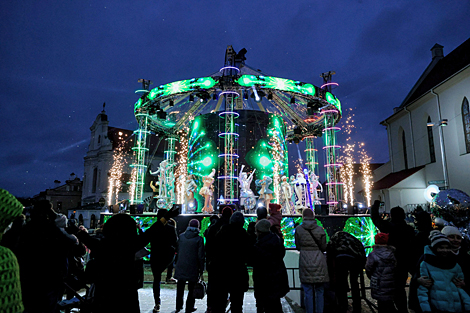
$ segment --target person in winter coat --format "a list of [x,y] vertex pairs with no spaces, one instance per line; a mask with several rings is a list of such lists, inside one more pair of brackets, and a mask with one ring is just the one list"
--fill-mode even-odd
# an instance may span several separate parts
[[390,210],[391,220],[383,220],[379,214],[380,201],[376,200],[371,208],[371,217],[374,224],[379,230],[381,232],[390,234],[388,244],[395,247],[396,251],[395,255],[397,260],[396,281],[396,292],[394,301],[400,313],[407,313],[407,298],[405,289],[408,277],[409,270],[414,264],[415,260],[409,255],[412,255],[413,239],[415,234],[413,228],[406,223],[404,210],[400,207],[395,207]]
[[312,312],[322,313],[324,306],[324,284],[329,281],[328,271],[326,257],[324,253],[327,247],[325,230],[316,224],[314,212],[308,208],[303,210],[302,215],[303,219],[303,223],[295,228],[295,241],[296,249],[300,251],[299,262],[299,273],[300,279],[304,293],[304,300],[307,313],[314,313]]
[[[154,277],[153,288],[153,293],[155,302],[155,306],[152,312],[159,312],[161,303],[160,294],[160,286],[162,274],[169,265],[173,263],[175,256],[177,242],[178,238],[175,227],[168,222],[164,227],[162,234],[157,237],[152,237],[150,240],[151,253],[150,260],[151,269]],[[165,209],[160,209],[157,213],[157,219],[162,218],[168,211]]]
[[254,293],[256,300],[257,313],[283,313],[280,299],[286,295],[289,290],[287,271],[283,260],[285,253],[285,249],[281,239],[270,231],[271,225],[265,218],[256,223],[256,233],[258,238],[253,251],[253,271]]
[[266,219],[268,213],[266,208],[262,207],[258,207],[256,210],[257,220],[249,223],[247,228],[247,232],[250,238],[251,246],[255,246],[253,245],[255,244],[257,239],[255,227],[257,222],[263,219]]
[[372,298],[377,300],[379,313],[396,312],[393,301],[395,292],[395,279],[396,259],[394,255],[395,249],[393,246],[388,246],[388,234],[382,233],[378,233],[375,237],[375,245],[373,246],[373,250],[369,255],[365,267],[366,273],[370,280],[371,292]]
[[424,249],[424,259],[420,266],[420,275],[428,277],[434,282],[429,289],[421,284],[418,289],[418,297],[421,309],[424,312],[466,312],[470,311],[470,296],[462,289],[457,287],[454,282],[455,279],[463,279],[463,273],[456,261],[451,255],[451,244],[445,235],[435,229],[430,234],[431,244]]
[[[229,225],[224,225],[219,231],[216,236],[217,254],[215,254],[212,263],[212,270],[215,278],[210,282],[215,284],[214,289],[216,293],[214,305],[212,312],[221,313],[225,311],[228,295],[230,293],[231,312],[235,313],[239,313],[243,312],[243,304],[244,294],[248,289],[249,283],[249,279],[247,267],[248,257],[252,249],[249,246],[249,238],[244,228],[244,215],[240,212],[236,212],[231,216]],[[227,264],[231,265],[227,269]]]
[[31,220],[23,228],[20,237],[17,252],[17,256],[20,267],[20,271],[23,301],[26,312],[55,312],[57,304],[63,293],[63,283],[67,273],[67,259],[75,245],[55,224],[55,219],[57,215],[52,208],[52,203],[47,200],[40,200],[35,204],[31,214]]
[[464,276],[465,280],[455,281],[456,285],[462,288],[470,295],[470,256],[467,250],[466,252],[462,246],[462,235],[459,230],[459,229],[453,226],[445,226],[440,232],[445,235],[449,241],[451,245],[451,256],[454,257],[462,269]]
[[348,308],[348,291],[351,290],[354,313],[361,312],[361,303],[359,283],[358,282],[359,276],[363,270],[366,260],[365,250],[363,245],[360,240],[348,233],[343,231],[339,231],[332,236],[327,246],[327,261],[330,277],[330,288],[335,291],[335,298],[337,306],[336,312],[346,312]]
[[221,215],[220,219],[216,219],[214,224],[209,227],[205,236],[206,241],[205,246],[206,263],[207,277],[207,289],[206,291],[207,295],[206,299],[207,303],[207,312],[210,313],[212,309],[213,305],[213,294],[215,290],[212,282],[214,275],[212,275],[211,265],[213,257],[212,257],[216,252],[217,247],[216,240],[216,236],[218,232],[224,225],[228,225],[233,212],[232,208],[227,206],[222,208]]
[[205,257],[204,248],[204,243],[203,239],[199,234],[200,222],[196,219],[191,219],[186,231],[179,236],[177,251],[178,257],[175,268],[175,274],[174,276],[177,281],[176,312],[180,312],[183,308],[184,296],[184,292],[186,281],[188,284],[188,296],[186,302],[186,313],[192,312],[196,311],[195,304],[195,299],[193,293],[194,287],[203,273],[204,269],[204,261]]
[[[15,254],[8,248],[0,244],[0,311],[10,313],[23,312],[24,306],[23,308],[20,277],[20,268]],[[4,230],[13,220],[22,214],[23,206],[16,198],[7,191],[3,189],[0,189],[0,241],[1,241]]]
[[103,226],[103,238],[99,239],[92,237],[85,231],[77,231],[76,237],[87,246],[91,251],[93,259],[88,262],[86,270],[88,276],[93,277],[93,281],[95,288],[93,312],[140,312],[138,292],[139,284],[139,278],[137,274],[136,261],[136,253],[143,248],[150,242],[150,238],[159,237],[163,232],[164,226],[169,219],[178,215],[178,209],[172,209],[167,212],[164,217],[158,220],[149,228],[145,232],[138,234],[136,222],[130,215],[124,214],[116,214],[109,218]]

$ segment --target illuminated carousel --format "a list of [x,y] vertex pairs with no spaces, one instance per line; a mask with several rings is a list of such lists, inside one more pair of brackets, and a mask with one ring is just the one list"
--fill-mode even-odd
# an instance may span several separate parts
[[[338,84],[331,82],[332,72],[322,74],[323,84],[319,87],[312,84],[295,80],[269,76],[245,64],[245,48],[238,53],[229,45],[225,55],[225,64],[214,74],[165,84],[151,89],[151,81],[141,80],[143,88],[135,92],[141,95],[135,104],[134,111],[139,127],[135,132],[135,155],[130,190],[130,202],[135,205],[144,204],[144,189],[147,175],[154,175],[154,199],[149,207],[159,208],[170,208],[174,205],[180,206],[183,214],[178,217],[184,226],[196,213],[201,222],[201,233],[209,223],[209,216],[221,205],[229,205],[253,214],[258,205],[267,207],[271,202],[281,204],[284,218],[281,226],[288,246],[293,246],[292,229],[301,222],[300,211],[305,208],[325,207],[324,215],[331,213],[341,198],[341,183],[339,179],[339,165],[336,160],[337,145],[335,133],[341,129],[337,126],[342,113],[340,100],[331,93],[331,87]],[[148,169],[150,163],[148,143],[150,136],[163,137],[165,142],[164,158],[157,169]],[[322,136],[324,145],[321,150],[325,153],[326,187],[324,199],[320,197],[319,171],[314,140]],[[305,163],[295,165],[288,162],[288,143],[298,143],[305,140]],[[321,217],[317,209],[317,218],[329,233],[343,229],[347,216],[338,216],[342,221],[327,221],[325,216]],[[135,218],[145,227],[149,225],[154,217],[143,215]],[[255,219],[255,215],[246,213],[246,224]],[[367,227],[367,221],[362,221],[357,227]]]

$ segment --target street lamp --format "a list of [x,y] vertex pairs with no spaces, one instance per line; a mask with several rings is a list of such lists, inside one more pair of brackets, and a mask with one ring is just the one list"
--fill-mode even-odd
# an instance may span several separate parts
[[439,132],[440,146],[442,161],[443,172],[444,180],[444,189],[448,189],[448,179],[446,161],[445,149],[444,144],[443,131],[442,127],[447,126],[448,122],[448,119],[441,119],[438,123],[434,123],[430,122],[427,123],[427,127],[431,127],[438,126],[439,128]]

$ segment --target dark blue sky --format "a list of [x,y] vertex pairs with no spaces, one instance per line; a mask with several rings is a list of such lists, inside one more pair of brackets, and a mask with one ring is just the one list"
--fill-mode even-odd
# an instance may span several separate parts
[[385,127],[378,125],[399,105],[431,59],[430,49],[436,42],[442,45],[446,54],[470,37],[470,1],[412,1],[276,1],[112,1],[2,1],[0,5],[0,109],[1,123],[0,186],[18,196],[31,196],[52,186],[55,179],[64,181],[71,172],[83,176],[83,160],[89,141],[89,128],[105,102],[111,126],[134,129],[133,105],[137,98],[133,91],[139,88],[138,78],[151,79],[157,85],[188,78],[210,75],[223,65],[226,46],[231,44],[237,51],[244,47],[248,50],[246,63],[273,76],[289,78],[321,85],[320,73],[331,70],[338,72],[333,78],[341,85],[334,92],[340,99],[344,108],[354,108],[356,125],[355,141],[364,141],[374,162],[385,162],[389,159]]

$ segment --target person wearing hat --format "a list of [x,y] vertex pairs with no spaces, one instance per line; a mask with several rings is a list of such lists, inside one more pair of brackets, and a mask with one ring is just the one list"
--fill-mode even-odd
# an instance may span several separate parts
[[185,312],[187,313],[196,311],[195,300],[193,293],[194,287],[203,273],[204,269],[204,261],[205,257],[204,246],[204,239],[199,235],[200,229],[200,222],[196,219],[191,219],[185,233],[180,234],[178,243],[177,252],[178,257],[176,262],[174,279],[177,279],[176,312],[180,312],[183,308],[184,296],[184,291],[186,283],[188,283],[188,295],[186,301]]
[[307,313],[319,312],[323,312],[324,304],[324,284],[329,282],[327,263],[326,257],[324,253],[327,247],[326,238],[326,234],[323,228],[317,225],[314,212],[307,207],[302,213],[303,223],[295,228],[295,243],[296,249],[300,251],[299,260],[299,275],[302,287],[304,291],[304,301]]
[[[152,273],[154,278],[153,287],[153,291],[155,306],[152,312],[159,312],[161,303],[160,294],[160,287],[162,274],[167,267],[174,261],[178,237],[176,231],[176,227],[168,223],[164,227],[161,234],[157,236],[152,236],[150,240],[150,262]],[[157,219],[161,218],[169,211],[165,209],[160,209],[157,213]]]
[[389,239],[388,244],[395,247],[396,250],[395,255],[397,262],[396,276],[395,303],[399,312],[404,313],[408,312],[407,303],[407,297],[405,289],[408,278],[408,272],[415,264],[416,260],[412,257],[413,241],[415,234],[413,227],[407,224],[405,220],[406,215],[402,207],[393,207],[390,211],[391,220],[385,220],[381,218],[379,213],[380,201],[376,200],[371,208],[371,219],[380,232],[389,234]]
[[207,311],[210,312],[213,306],[213,301],[214,283],[212,283],[212,278],[216,276],[212,275],[211,264],[213,259],[213,255],[217,254],[216,235],[218,232],[224,225],[228,225],[233,212],[232,208],[228,206],[222,207],[220,218],[214,218],[211,220],[215,220],[214,224],[211,224],[207,231],[207,236],[205,233],[205,240],[206,238],[205,247],[206,257],[207,283],[207,291],[206,289],[207,297]]
[[257,241],[253,249],[253,271],[254,293],[256,301],[257,312],[265,312],[282,313],[282,307],[280,299],[286,295],[289,290],[287,271],[284,262],[285,249],[281,239],[275,234],[270,231],[271,223],[265,219],[261,219],[256,224],[255,229],[257,236]]
[[[15,254],[9,249],[0,245],[0,310],[3,312],[23,312],[24,309],[22,299],[20,277],[20,268]],[[7,191],[3,189],[0,189],[0,241],[2,238],[3,233],[6,228],[14,219],[22,214],[23,206],[18,200]]]
[[423,277],[429,277],[433,282],[431,287],[427,288],[421,284],[418,288],[418,296],[419,302],[422,312],[465,312],[470,311],[470,296],[462,289],[457,287],[453,281],[456,278],[463,279],[463,273],[461,268],[452,256],[451,245],[446,236],[437,230],[433,230],[429,236],[431,244],[425,247],[424,252],[424,258],[420,266],[420,275]]
[[459,280],[457,279],[453,281],[457,286],[463,288],[470,296],[470,256],[466,250],[462,246],[462,235],[458,228],[453,226],[445,226],[440,232],[445,235],[449,241],[451,245],[451,251],[457,262],[460,266],[464,274],[464,280]]
[[[251,250],[249,246],[249,238],[247,232],[243,227],[245,222],[244,215],[240,212],[236,212],[231,216],[229,224],[222,227],[217,234],[215,239],[216,241],[217,253],[215,254],[211,264],[212,278],[211,282],[214,293],[213,312],[225,312],[228,294],[230,294],[231,313],[239,313],[243,312],[243,305],[244,293],[248,290],[249,284],[249,279],[247,267],[248,259]],[[227,268],[227,264],[230,264],[230,268]]]
[[396,312],[394,306],[393,302],[395,291],[395,279],[396,259],[394,253],[396,248],[388,245],[388,241],[389,235],[385,233],[378,233],[375,237],[375,245],[373,246],[373,250],[369,255],[365,267],[366,273],[370,280],[371,294],[372,298],[378,300],[378,313],[389,312]]

